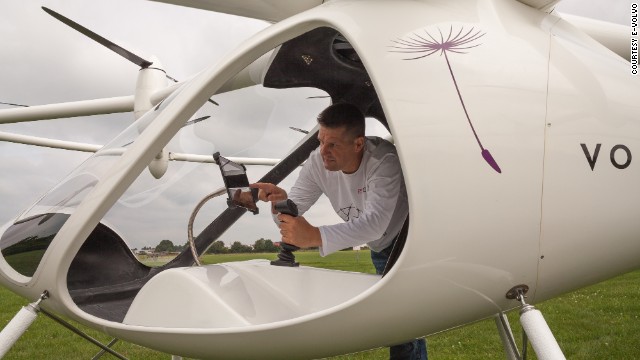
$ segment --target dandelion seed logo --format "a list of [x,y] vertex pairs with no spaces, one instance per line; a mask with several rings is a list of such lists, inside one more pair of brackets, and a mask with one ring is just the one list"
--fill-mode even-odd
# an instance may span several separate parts
[[501,173],[500,168],[488,149],[484,148],[474,127],[463,99],[449,60],[448,53],[466,54],[471,49],[481,45],[477,41],[485,35],[485,33],[472,27],[467,31],[463,25],[456,33],[451,25],[447,36],[444,35],[440,28],[437,28],[438,33],[435,37],[426,30],[415,32],[403,38],[391,41],[396,45],[391,46],[391,52],[411,54],[411,56],[402,60],[418,60],[438,53],[445,58],[450,73],[463,109],[472,131],[481,150],[482,157],[496,172]]

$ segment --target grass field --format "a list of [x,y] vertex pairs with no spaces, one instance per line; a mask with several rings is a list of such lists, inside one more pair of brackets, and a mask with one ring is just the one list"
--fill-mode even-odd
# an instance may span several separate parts
[[[640,359],[640,271],[636,271],[599,284],[573,292],[538,305],[568,359]],[[36,321],[4,358],[8,360],[19,359],[91,359],[99,349],[41,314]],[[428,337],[429,358],[434,359],[505,359],[493,319],[488,319],[465,327]],[[300,252],[296,254],[296,259],[305,265],[344,270],[375,273],[367,251],[346,251],[322,258],[315,252]],[[0,287],[0,326],[4,326],[27,301]],[[131,359],[171,359],[169,355],[124,342],[119,342],[112,348]],[[202,258],[204,263],[235,261],[259,258],[273,259],[276,254],[238,254],[234,255],[208,255]],[[362,359],[387,359],[389,354],[385,348],[361,353],[336,357],[331,360]],[[521,333],[516,312],[508,315],[518,343]],[[106,344],[111,339],[96,331],[79,326],[90,335]],[[529,346],[529,359],[537,359]],[[110,355],[106,354],[102,359],[115,359]]]

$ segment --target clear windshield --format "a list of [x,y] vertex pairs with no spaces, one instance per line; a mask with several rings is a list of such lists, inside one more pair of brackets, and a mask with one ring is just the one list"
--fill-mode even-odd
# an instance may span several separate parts
[[[187,220],[198,200],[223,185],[219,169],[213,162],[212,154],[217,151],[227,157],[282,158],[305,134],[291,128],[309,130],[314,126],[316,114],[330,102],[325,93],[316,89],[299,89],[277,90],[255,86],[215,96],[214,100],[219,106],[206,102],[171,140],[165,149],[170,157],[181,154],[196,155],[207,159],[208,163],[180,161],[170,161],[166,173],[159,179],[154,178],[148,170],[143,172],[109,212],[103,221],[123,236],[132,248],[155,247],[161,240],[170,240],[176,245],[183,245],[186,241]],[[42,214],[55,213],[71,214],[77,206],[99,181],[109,175],[109,170],[146,127],[172,101],[172,96],[134,123],[72,173],[21,216],[20,220]],[[227,205],[222,200],[204,210],[203,221],[209,221]],[[255,181],[270,168],[265,166],[249,166],[248,173],[250,181]]]

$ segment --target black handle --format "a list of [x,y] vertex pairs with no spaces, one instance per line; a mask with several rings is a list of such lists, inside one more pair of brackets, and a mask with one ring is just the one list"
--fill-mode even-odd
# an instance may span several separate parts
[[275,202],[274,209],[278,212],[284,214],[285,214],[296,217],[298,216],[298,210],[297,206],[292,200],[288,199],[286,200],[280,201],[276,203]]

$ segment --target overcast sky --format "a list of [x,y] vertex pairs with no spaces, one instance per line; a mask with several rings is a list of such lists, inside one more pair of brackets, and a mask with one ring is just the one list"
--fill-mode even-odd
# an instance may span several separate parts
[[[0,101],[32,105],[117,96],[130,95],[134,89],[138,68],[46,14],[40,7],[45,6],[59,12],[143,57],[157,56],[169,74],[178,79],[184,79],[213,64],[240,42],[269,25],[261,21],[141,0],[79,0],[23,1],[0,1]],[[83,153],[0,142],[0,225],[10,221],[90,156]],[[133,121],[131,113],[29,123],[0,125],[0,131],[48,137],[58,139],[98,144],[105,144]],[[629,21],[630,0],[565,0],[558,7],[559,11],[625,24]],[[246,215],[237,227],[223,238],[228,243],[236,239],[252,244],[260,236],[278,241],[278,234],[267,213],[267,206],[262,206],[263,213],[257,216]],[[172,199],[174,208],[189,212],[200,197],[221,184],[218,174],[208,169],[193,173],[202,175],[200,192],[191,189],[189,198]],[[296,142],[302,135],[287,129],[286,117],[271,108],[270,118],[261,124],[282,132],[289,142]],[[325,204],[313,211],[318,223],[328,223],[337,219]],[[306,118],[304,124],[310,125],[319,106],[324,106],[319,102],[295,113],[297,119]],[[129,239],[131,247],[154,246],[149,240]],[[251,168],[249,180],[255,180],[267,169]],[[272,94],[253,94],[255,99],[265,98],[265,106],[270,107]],[[207,216],[214,216],[222,206],[222,199],[208,210]],[[169,235],[174,243],[184,243],[185,235]],[[224,148],[236,152],[249,146],[239,142],[236,148]],[[265,147],[274,147],[258,135]],[[148,238],[162,237],[159,233]],[[186,226],[178,232],[186,233]],[[182,220],[175,226],[183,227]],[[0,105],[0,109],[11,107]]]

